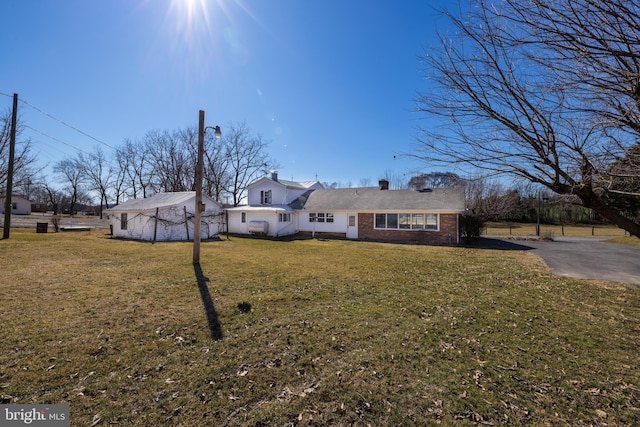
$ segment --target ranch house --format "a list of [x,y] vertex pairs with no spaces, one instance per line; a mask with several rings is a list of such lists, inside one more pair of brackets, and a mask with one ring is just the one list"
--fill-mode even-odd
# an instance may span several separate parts
[[275,237],[293,234],[328,235],[351,239],[434,244],[457,244],[459,240],[459,216],[465,212],[464,191],[459,188],[408,190],[390,190],[388,182],[382,179],[377,187],[326,189],[318,182],[297,182],[280,180],[274,171],[270,178],[264,177],[248,186],[248,204],[227,209],[229,233],[239,234],[259,234]]

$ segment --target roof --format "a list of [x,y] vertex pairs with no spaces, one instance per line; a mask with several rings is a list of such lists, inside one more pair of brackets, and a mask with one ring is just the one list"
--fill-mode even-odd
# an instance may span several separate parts
[[307,189],[313,186],[313,185],[320,184],[319,181],[302,181],[300,182],[296,181],[292,181],[281,179],[274,180],[274,179],[267,177],[263,177],[256,181],[255,181],[248,186],[251,187],[265,181],[268,182],[274,182],[282,185],[290,189]]
[[[158,193],[150,197],[141,199],[130,199],[112,208],[108,209],[110,212],[123,211],[144,211],[152,209],[175,206],[184,204],[195,198],[195,191],[187,191],[183,192],[174,192]],[[211,199],[207,196],[203,194],[203,199],[206,198]]]
[[255,212],[260,211],[262,212],[267,211],[277,212],[288,211],[293,211],[294,209],[288,205],[262,205],[258,206],[252,205],[254,206],[248,205],[243,205],[235,207],[225,209],[228,211],[247,211],[247,212],[251,211]]
[[362,187],[360,188],[330,189],[317,189],[310,193],[303,209],[307,211],[325,211],[329,210],[360,211],[434,211],[461,212],[465,210],[464,190],[460,188],[442,188],[418,191],[414,190],[382,190],[377,187]]

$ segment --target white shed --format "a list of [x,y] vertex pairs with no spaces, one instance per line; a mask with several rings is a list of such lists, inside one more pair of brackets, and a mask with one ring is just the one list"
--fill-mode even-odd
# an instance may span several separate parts
[[[16,195],[12,195],[11,200],[11,214],[16,215],[29,215],[31,212],[31,204],[29,200],[25,198]],[[0,214],[4,214],[5,202],[6,198],[0,198]]]
[[[177,192],[159,193],[144,199],[131,199],[112,208],[106,210],[112,231],[114,237],[153,241],[184,241],[193,239],[195,200],[196,194],[193,190],[189,192]],[[202,195],[203,210],[201,219],[201,239],[208,239],[217,237],[222,229],[224,215],[222,206],[208,196]]]

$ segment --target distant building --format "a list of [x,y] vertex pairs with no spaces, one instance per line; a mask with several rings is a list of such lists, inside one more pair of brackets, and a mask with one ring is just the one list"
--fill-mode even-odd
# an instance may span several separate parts
[[[31,212],[31,204],[29,200],[25,198],[20,196],[12,195],[11,198],[12,207],[11,212],[12,215],[29,215]],[[0,199],[1,204],[0,207],[0,215],[5,213],[5,199],[4,197]]]

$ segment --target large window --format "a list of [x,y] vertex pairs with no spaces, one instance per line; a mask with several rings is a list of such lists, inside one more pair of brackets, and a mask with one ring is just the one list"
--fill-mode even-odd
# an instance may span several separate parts
[[272,191],[270,190],[264,190],[260,192],[261,196],[261,200],[260,203],[264,205],[268,205],[272,203]]
[[334,221],[334,214],[332,213],[309,213],[309,222],[333,223]]
[[127,230],[128,216],[128,214],[126,213],[121,213],[120,224],[121,231],[122,230]]
[[438,230],[438,214],[414,213],[375,213],[375,229],[394,229],[417,230]]

